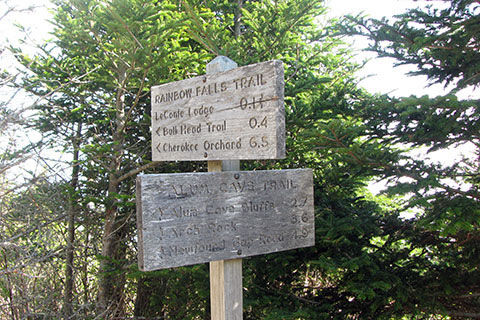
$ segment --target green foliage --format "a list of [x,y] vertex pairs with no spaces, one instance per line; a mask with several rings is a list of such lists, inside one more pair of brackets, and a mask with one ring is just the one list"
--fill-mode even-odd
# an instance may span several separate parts
[[[135,262],[133,180],[137,167],[150,164],[148,86],[203,73],[204,64],[214,56],[207,52],[224,53],[241,65],[279,58],[285,63],[285,97],[287,136],[287,159],[279,161],[255,161],[243,163],[244,169],[314,168],[317,236],[317,245],[313,248],[245,259],[245,317],[253,319],[326,319],[360,315],[368,317],[379,316],[392,300],[386,293],[396,289],[382,268],[383,256],[376,258],[371,253],[384,251],[371,245],[371,239],[388,237],[383,227],[399,221],[389,217],[373,202],[360,196],[367,181],[398,155],[369,137],[368,128],[356,110],[370,106],[370,96],[357,88],[354,73],[357,67],[349,62],[347,52],[339,39],[331,36],[336,27],[316,23],[325,10],[320,1],[248,1],[241,6],[229,1],[194,2],[177,6],[169,2],[121,0],[108,2],[86,1],[59,1],[55,21],[54,44],[32,59],[16,49],[17,56],[31,72],[20,83],[30,91],[47,99],[37,106],[38,114],[33,126],[69,151],[75,142],[81,152],[78,197],[81,210],[76,223],[83,228],[77,241],[92,246],[78,263],[85,267],[85,278],[97,275],[100,283],[110,282],[114,286],[106,291],[112,301],[125,301],[125,305],[116,304],[121,313],[131,309],[136,316],[161,316],[171,319],[208,318],[206,270],[203,265],[141,274],[133,266]],[[156,164],[156,172],[170,172],[202,170],[205,164],[180,163]],[[110,220],[114,229],[112,250],[103,254],[100,241]],[[87,316],[94,315],[92,293],[75,300],[76,305],[83,305]],[[94,264],[90,258],[93,252],[99,259]],[[241,15],[240,28],[235,25]]]
[[0,296],[9,312],[4,312],[2,307],[2,317],[25,318],[36,312],[41,312],[47,317],[55,317],[59,307],[58,300],[61,294],[62,286],[61,277],[57,271],[62,264],[64,217],[61,208],[65,207],[67,199],[65,185],[52,183],[42,180],[7,197],[2,197],[0,228]]
[[357,26],[362,28],[354,28],[353,32],[365,35],[372,41],[370,49],[378,53],[380,57],[391,57],[397,59],[399,64],[414,64],[418,69],[411,74],[425,74],[432,83],[454,84],[460,88],[477,85],[479,81],[478,66],[480,62],[480,54],[478,50],[480,27],[480,23],[478,1],[472,0],[454,0],[448,1],[444,0],[447,4],[443,10],[431,5],[427,10],[413,9],[403,14],[397,16],[395,21],[391,24],[388,20],[356,19]]
[[[188,38],[185,12],[179,10],[176,2],[138,1],[122,0],[106,2],[98,1],[56,1],[55,28],[52,41],[44,45],[36,56],[30,57],[20,49],[11,48],[19,60],[29,71],[18,82],[18,86],[43,98],[35,107],[36,114],[32,116],[31,126],[44,134],[43,145],[53,144],[69,152],[80,151],[80,157],[76,164],[80,174],[75,201],[81,210],[76,217],[77,236],[76,257],[82,257],[73,263],[78,266],[76,278],[82,278],[85,289],[93,292],[75,296],[74,305],[81,306],[85,317],[100,312],[105,305],[94,311],[96,285],[103,290],[103,299],[119,311],[114,316],[123,316],[129,307],[133,310],[135,295],[126,296],[126,292],[135,287],[135,280],[127,277],[130,271],[127,267],[135,262],[135,224],[134,179],[139,167],[148,169],[154,166],[150,159],[149,87],[155,84],[182,79],[191,74],[199,73],[208,53]],[[192,171],[203,166],[189,163],[180,165],[167,163],[156,167],[159,172]],[[99,284],[87,279],[99,278]],[[99,260],[93,261],[95,255]]]
[[[410,252],[399,261],[399,265],[408,267],[411,271],[402,273],[401,282],[411,283],[412,290],[407,287],[404,292],[412,292],[402,298],[408,308],[392,306],[412,315],[433,314],[477,317],[480,312],[480,304],[476,297],[478,293],[478,282],[479,216],[479,203],[480,197],[478,179],[479,114],[480,101],[475,99],[459,99],[458,91],[479,86],[480,56],[478,52],[478,13],[480,9],[477,1],[451,0],[445,9],[437,9],[433,5],[425,10],[413,9],[396,17],[394,21],[354,18],[349,19],[355,23],[345,25],[351,34],[367,36],[371,41],[369,50],[377,52],[380,57],[393,57],[401,64],[414,64],[418,69],[411,74],[425,74],[430,82],[454,86],[451,92],[439,97],[415,96],[397,98],[379,97],[371,107],[360,110],[372,139],[397,148],[399,161],[390,162],[378,172],[391,183],[387,194],[406,196],[403,211],[412,210],[417,214],[412,220],[404,222],[401,231],[402,246],[398,252]],[[459,147],[470,149],[470,156],[454,157]],[[447,164],[429,160],[439,155],[451,163]],[[426,156],[416,157],[410,152],[420,149]]]
[[[405,150],[424,146],[430,152],[472,142],[478,146],[478,100],[461,100],[453,93],[439,98],[419,97],[396,98],[373,96],[358,88],[354,73],[359,67],[349,61],[350,53],[338,37],[341,27],[330,22],[318,23],[325,12],[322,1],[300,0],[262,1],[233,1],[57,0],[52,41],[44,45],[40,53],[31,57],[18,48],[10,48],[29,71],[16,84],[41,98],[29,124],[44,134],[44,145],[55,145],[68,152],[80,152],[80,158],[71,165],[79,170],[78,187],[67,186],[62,194],[77,204],[80,211],[76,217],[74,310],[84,318],[161,317],[171,319],[208,319],[209,313],[207,265],[202,265],[143,273],[136,268],[134,181],[136,173],[205,171],[205,163],[150,163],[150,86],[203,74],[205,64],[220,52],[242,65],[273,59],[285,62],[285,99],[288,158],[277,161],[242,161],[242,169],[279,169],[308,167],[314,170],[316,239],[315,247],[244,259],[244,306],[246,319],[386,319],[460,313],[478,308],[478,229],[479,223],[477,159],[463,159],[448,168],[410,157]],[[397,23],[359,20],[352,33],[366,28],[374,41],[373,49],[416,65],[434,81],[457,83],[459,88],[478,83],[477,51],[469,49],[477,42],[475,2],[455,1],[450,9],[426,13],[416,10],[399,17]],[[64,245],[65,226],[61,223],[49,224],[48,233],[32,232],[23,240],[36,239],[42,244],[22,243],[35,257],[48,256],[53,242]],[[459,73],[451,71],[454,61],[437,46],[453,35],[456,49],[465,51]],[[373,178],[386,178],[392,182],[389,195],[373,196],[365,188]],[[60,300],[60,275],[48,277],[40,288]],[[48,204],[49,212],[65,212],[65,203],[35,196],[37,203]],[[17,208],[9,219],[22,228],[28,225]],[[60,315],[60,302],[40,307],[34,312],[48,311]],[[10,287],[6,278],[0,278],[1,297],[8,297]],[[419,213],[415,220],[399,218],[408,210]],[[6,252],[7,262],[19,260],[18,252]],[[27,207],[34,208],[32,199],[17,199]],[[95,304],[106,297],[108,305],[95,309]],[[452,17],[452,24],[439,24],[445,17]],[[20,231],[14,228],[6,233],[12,236]],[[462,183],[462,187],[451,184],[451,180]],[[438,74],[443,64],[445,75]],[[467,36],[457,30],[468,30]]]

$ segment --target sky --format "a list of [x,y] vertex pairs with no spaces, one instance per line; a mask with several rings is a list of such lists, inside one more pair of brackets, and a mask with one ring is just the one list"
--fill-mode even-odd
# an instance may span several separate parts
[[[388,94],[399,97],[413,94],[418,95],[428,94],[433,95],[438,95],[445,91],[442,85],[435,85],[427,87],[427,78],[424,76],[406,76],[407,72],[415,70],[413,66],[401,66],[393,67],[394,59],[390,58],[376,58],[375,54],[371,52],[362,52],[360,49],[365,47],[368,42],[364,39],[356,38],[353,44],[358,51],[357,56],[359,61],[366,59],[370,59],[363,69],[359,74],[360,78],[365,78],[360,84],[371,92],[378,93]],[[424,7],[428,4],[432,4],[432,1],[394,0],[331,0],[327,0],[327,4],[330,8],[329,14],[333,17],[349,14],[364,14],[368,17],[373,18],[391,17],[417,7]],[[434,5],[440,5],[438,1]]]
[[[357,56],[358,60],[371,59],[359,74],[359,78],[365,78],[360,84],[371,92],[386,93],[396,96],[403,96],[413,94],[421,95],[427,93],[434,95],[441,93],[444,89],[440,84],[426,89],[426,78],[422,76],[410,77],[404,75],[413,68],[405,65],[393,69],[393,59],[383,58],[378,60],[373,53],[362,52],[360,49],[366,45],[366,40],[358,38],[352,44],[358,49]],[[326,4],[329,8],[329,15],[333,17],[348,14],[355,15],[361,13],[374,18],[387,17],[404,12],[408,9],[419,6],[424,7],[427,3],[439,5],[440,1],[410,0],[326,0]],[[50,15],[47,9],[49,5],[49,0],[0,0],[0,16],[8,6],[16,6],[20,8],[25,8],[33,5],[37,7],[33,13],[20,12],[11,14],[7,17],[8,21],[0,21],[0,27],[4,30],[12,22],[18,22],[24,25],[36,35],[34,41],[39,41],[48,37],[48,31],[51,27],[46,21]],[[14,28],[8,28],[6,32],[0,33],[0,42],[8,37],[13,44],[20,35]],[[0,57],[0,64],[9,64],[8,60],[1,61],[5,57]]]
[[[374,53],[361,51],[367,45],[364,39],[356,39],[353,44],[357,51],[357,58],[360,63],[365,59],[370,59],[358,75],[365,79],[358,83],[372,93],[380,93],[398,97],[414,95],[421,96],[427,94],[431,96],[438,96],[446,93],[450,90],[441,84],[429,85],[426,76],[408,76],[407,72],[416,70],[414,66],[393,66],[395,60],[391,58],[377,58]],[[373,18],[391,17],[395,15],[417,7],[423,8],[428,5],[445,6],[443,1],[405,0],[327,0],[327,4],[330,8],[329,16],[336,17],[347,14],[357,15],[361,13]],[[426,149],[418,149],[411,152],[413,157],[420,157],[431,163],[441,163],[445,165],[450,165],[464,157],[475,157],[473,145],[466,145],[446,150],[441,150],[427,154],[425,153]],[[480,93],[469,89],[458,92],[459,98],[480,98]],[[369,188],[374,194],[385,188],[384,182],[370,184]]]
[[[359,74],[359,78],[365,78],[359,83],[371,93],[387,93],[394,96],[408,96],[412,94],[419,95],[428,94],[433,96],[445,93],[446,89],[439,85],[427,87],[426,77],[422,76],[408,77],[406,73],[413,70],[412,66],[393,67],[394,59],[384,58],[376,58],[374,53],[365,52],[361,50],[366,44],[366,40],[358,38],[351,44],[356,50],[356,57],[359,62],[366,59],[370,59]],[[46,21],[50,16],[46,7],[50,6],[48,0],[0,0],[0,19],[8,6],[20,8],[25,8],[32,5],[37,7],[33,13],[27,12],[12,13],[0,20],[0,43],[5,43],[6,37],[14,45],[21,34],[13,28],[8,26],[15,22],[21,23],[35,35],[35,39],[28,39],[38,42],[49,37],[48,31],[52,26]],[[346,14],[358,14],[362,13],[373,18],[390,17],[404,12],[408,9],[427,6],[427,4],[442,5],[443,1],[409,0],[326,0],[326,4],[329,8],[329,17],[336,17]],[[0,54],[0,69],[7,68],[11,62],[6,54]],[[459,155],[469,151],[456,150],[455,153]],[[473,93],[467,92],[464,97],[471,97]],[[5,98],[0,91],[0,99]]]

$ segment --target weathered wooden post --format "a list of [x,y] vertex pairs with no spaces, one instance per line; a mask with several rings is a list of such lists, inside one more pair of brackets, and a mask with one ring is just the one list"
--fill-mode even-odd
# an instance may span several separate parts
[[[209,263],[210,272],[210,294],[211,316],[211,320],[227,320],[225,319],[239,320],[243,319],[242,266],[242,259],[213,261]],[[227,57],[219,56],[206,65],[206,74],[208,75],[229,70],[238,67],[237,63]],[[208,172],[231,171],[240,171],[240,160],[230,160],[216,161],[208,161]]]
[[312,169],[302,169],[258,171],[240,171],[240,159],[277,159],[285,157],[285,122],[283,100],[283,66],[281,61],[270,61],[237,68],[236,63],[225,57],[218,57],[207,64],[207,75],[152,87],[152,160],[157,161],[183,161],[208,160],[208,173],[183,173],[138,175],[137,180],[138,267],[145,271],[210,262],[211,310],[213,320],[242,320],[242,258],[314,245],[313,186]]

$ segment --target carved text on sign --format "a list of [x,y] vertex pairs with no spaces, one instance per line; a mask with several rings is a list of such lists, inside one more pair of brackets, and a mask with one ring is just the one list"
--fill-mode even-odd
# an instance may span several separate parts
[[233,69],[223,72],[193,78],[152,87],[152,160],[157,161],[190,160],[253,159],[276,159],[285,157],[285,135],[283,95],[283,66],[281,61],[271,61]]
[[137,217],[139,233],[139,263],[142,270],[152,270],[219,260],[243,257],[309,246],[314,245],[313,186],[312,170],[307,169],[276,171],[253,171],[142,175],[137,178]]

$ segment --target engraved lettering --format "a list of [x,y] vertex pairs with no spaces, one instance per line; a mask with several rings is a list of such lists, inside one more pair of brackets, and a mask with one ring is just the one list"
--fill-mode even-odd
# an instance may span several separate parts
[[188,116],[190,117],[199,116],[203,116],[206,118],[213,113],[215,109],[214,108],[213,106],[206,106],[202,105],[202,106],[194,108],[190,107],[188,109]]
[[164,93],[157,95],[155,95],[154,102],[156,104],[167,102],[173,102],[177,100],[184,99],[190,99],[192,96],[192,88],[188,88],[188,89],[170,92]]
[[[163,130],[163,136],[167,136],[176,135],[178,134],[178,130],[177,126],[174,126],[170,128],[164,127]],[[158,129],[157,132],[158,134]]]
[[[196,161],[220,159],[223,151],[227,151],[229,159],[279,159],[285,156],[284,140],[285,140],[283,84],[280,80],[283,73],[283,65],[277,61],[270,61],[253,66],[237,68],[217,74],[210,74],[152,87],[152,110],[151,114],[152,126],[152,161]],[[248,133],[250,129],[256,131]]]
[[306,239],[308,236],[308,230],[306,228],[302,228],[299,230],[295,230],[293,236],[295,240],[300,239]]
[[205,151],[216,150],[214,151],[223,150],[232,150],[241,149],[242,145],[241,138],[238,138],[237,141],[233,140],[234,141],[225,141],[222,139],[220,139],[216,141],[211,141],[205,140],[204,143],[204,149]]
[[189,185],[190,189],[190,193],[193,195],[200,194],[209,194],[210,192],[208,185],[208,184],[193,184]]
[[244,110],[248,107],[248,100],[244,97],[243,96],[240,100],[240,107],[243,111]]
[[228,192],[228,188],[226,183],[224,182],[223,181],[220,185],[220,191],[223,192]]
[[174,119],[180,119],[186,116],[185,111],[180,109],[174,110],[167,110],[169,109],[161,111],[156,111],[153,113],[153,117],[156,121]]
[[208,230],[212,233],[218,233],[226,231],[231,231],[229,232],[237,231],[237,223],[234,223],[232,220],[232,222],[225,224],[220,223],[216,223],[212,222],[207,225]]
[[306,197],[304,198],[302,198],[298,200],[296,199],[298,198],[294,198],[292,202],[291,206],[295,208],[300,208],[305,206],[307,202],[308,198]]
[[232,189],[232,191],[237,192],[251,191],[255,191],[255,186],[253,182],[251,181],[244,181],[242,182],[235,182],[231,183]]
[[[178,144],[164,143],[161,149],[162,149],[163,152],[190,152],[197,151],[198,149],[198,144],[193,144],[186,142],[182,144]],[[158,150],[158,145],[157,148]]]
[[263,93],[262,93],[259,98],[253,97],[249,98],[243,97],[240,99],[239,106],[241,110],[245,110],[248,109],[250,110],[263,109],[265,100],[264,101],[264,97]]
[[171,252],[168,247],[160,246],[161,257],[162,256],[166,256],[164,255],[171,256]]
[[232,183],[232,185],[235,191],[237,192],[241,192],[243,191],[245,187],[245,183],[242,183],[238,182],[236,183]]
[[226,82],[222,82],[221,85],[221,90],[222,92],[226,91],[228,87],[227,88],[227,83]]
[[198,214],[198,212],[196,208],[185,208],[181,206],[177,207],[179,208],[173,208],[173,213],[177,218],[192,217],[196,217]]
[[219,83],[221,84],[216,83],[212,83],[202,86],[196,87],[195,90],[197,96],[199,96],[212,95],[217,93],[226,91],[227,89],[227,84],[224,82]]
[[246,87],[247,83],[247,78],[243,77],[245,78],[241,78],[240,81],[240,87],[242,88]]
[[178,186],[172,185],[172,187],[176,196],[185,196],[186,194],[183,190],[183,185],[176,185]]
[[241,248],[251,248],[254,243],[254,239],[250,237],[246,238],[236,238],[232,240],[232,244],[234,249],[237,250]]
[[259,240],[261,245],[273,244],[274,243],[282,242],[285,240],[285,236],[283,234],[279,234],[275,235],[260,235]]
[[251,201],[242,203],[242,211],[245,212],[264,212],[275,209],[275,206],[273,202],[267,200],[265,201],[257,202]]
[[252,136],[249,141],[249,144],[251,148],[265,148],[269,145],[267,136],[262,136],[261,138],[254,136]]
[[225,240],[223,240],[216,242],[199,242],[192,245],[186,246],[174,245],[164,246],[160,246],[160,252],[162,256],[168,256],[193,255],[204,252],[216,252],[225,250],[226,247]]
[[302,215],[292,215],[291,219],[291,223],[293,224],[302,223],[300,222],[307,223],[309,220],[309,218],[307,213],[303,213]]
[[292,179],[281,179],[277,180],[271,180],[264,182],[264,190],[284,190],[297,189],[297,186]]
[[225,119],[222,123],[216,123],[208,122],[206,123],[207,127],[207,131],[210,133],[211,132],[222,132],[227,130],[227,123]]
[[176,197],[184,197],[188,195],[196,195],[209,194],[210,190],[208,184],[189,184],[185,185],[172,185],[172,187]]
[[202,130],[201,122],[200,124],[191,126],[184,124],[180,126],[180,133],[181,135],[190,134],[200,134]]
[[249,77],[245,77],[234,79],[233,80],[235,87],[236,90],[241,89],[260,86],[268,83],[263,79],[263,74],[257,74]]
[[211,205],[207,205],[206,207],[206,211],[208,215],[215,214],[219,214],[234,213],[235,209],[234,205],[226,206],[215,207]]
[[173,227],[171,228],[175,236],[175,237],[179,238],[185,235],[191,236],[192,235],[199,235],[200,233],[200,228],[196,225],[189,225],[185,227]]

